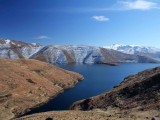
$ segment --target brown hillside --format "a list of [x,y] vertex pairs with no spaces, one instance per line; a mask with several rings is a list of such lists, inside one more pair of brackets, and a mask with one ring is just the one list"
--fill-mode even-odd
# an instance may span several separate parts
[[109,115],[113,116],[113,117],[117,116],[123,118],[127,117],[136,118],[146,118],[159,117],[160,120],[160,67],[156,67],[156,68],[146,70],[135,75],[132,75],[128,77],[126,77],[122,83],[114,87],[114,89],[94,97],[79,101],[72,104],[69,108],[71,110],[93,110],[98,109],[104,112]]
[[8,120],[12,118],[14,118],[23,114],[32,109],[44,104],[59,94],[63,92],[64,89],[68,89],[73,87],[78,81],[83,79],[83,76],[77,73],[64,70],[53,65],[35,60],[17,59],[19,60],[10,60],[0,59],[0,112],[0,120]]

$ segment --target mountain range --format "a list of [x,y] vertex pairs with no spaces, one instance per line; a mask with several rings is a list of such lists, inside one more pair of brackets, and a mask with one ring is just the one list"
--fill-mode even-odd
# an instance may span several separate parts
[[141,63],[145,62],[149,63],[158,62],[150,58],[148,58],[144,56],[131,54],[127,54],[117,51],[118,50],[106,49],[101,47],[97,47],[82,45],[53,45],[43,46],[37,43],[25,43],[20,41],[5,39],[0,39],[0,58],[9,59],[17,59],[22,58],[31,59],[35,59],[53,64],[58,63],[112,63],[131,62],[141,62]]
[[[109,63],[128,62],[146,62],[154,63],[159,62],[147,57],[135,54],[128,54],[117,51],[112,49],[108,49],[100,47],[87,46],[83,45],[53,45],[43,46],[37,43],[26,43],[18,41],[6,39],[0,39],[0,58],[6,58],[4,59],[0,59],[0,73],[1,77],[0,86],[0,118],[4,120],[12,120],[10,119],[19,120],[25,120],[42,119],[46,120],[59,119],[99,119],[117,119],[121,118],[127,120],[128,118],[135,119],[151,119],[153,116],[153,119],[159,118],[160,114],[159,113],[159,100],[160,102],[159,96],[160,90],[159,83],[160,71],[160,67],[155,68],[144,71],[137,74],[126,77],[123,82],[116,86],[111,90],[94,97],[78,101],[69,106],[69,111],[64,111],[50,112],[35,114],[29,116],[25,116],[21,118],[17,118],[31,110],[40,106],[46,103],[50,100],[54,98],[65,90],[74,87],[79,81],[83,80],[83,76],[77,73],[64,70],[48,63],[101,63],[105,64]],[[13,60],[6,60],[8,59],[15,59]],[[79,110],[85,110],[83,111],[77,111]]]
[[111,49],[115,50],[128,54],[136,54],[149,57],[160,57],[160,50],[159,48],[151,47],[136,45],[130,45],[118,44],[114,44],[110,46],[104,46],[103,48]]

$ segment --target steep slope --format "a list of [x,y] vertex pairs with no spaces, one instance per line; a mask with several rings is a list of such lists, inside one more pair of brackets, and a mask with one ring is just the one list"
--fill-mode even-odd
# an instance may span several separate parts
[[114,116],[124,117],[141,118],[151,118],[156,116],[160,116],[160,67],[156,67],[156,68],[146,70],[137,74],[126,77],[122,83],[116,86],[111,90],[94,97],[79,101],[72,104],[69,108],[69,110],[94,110],[98,109],[104,112],[109,115]]
[[127,54],[136,54],[141,52],[145,53],[149,53],[160,54],[160,49],[154,47],[150,47],[135,45],[131,45],[117,44],[113,44],[115,45],[107,46],[102,47],[104,48],[116,50]]
[[104,57],[104,61],[108,63],[113,63],[111,62],[116,63],[126,63],[130,62],[137,63],[154,63],[158,62],[158,61],[151,59],[147,57],[138,55],[126,54],[118,51],[112,50],[108,50],[104,48],[101,48],[101,53],[102,53]]
[[12,40],[6,39],[0,39],[0,58],[9,59],[15,59],[24,58],[28,58],[33,54],[37,52],[42,48],[44,47],[37,43],[26,43],[19,41]]
[[0,82],[0,119],[4,120],[8,120],[15,117],[19,116],[25,113],[31,109],[35,108],[44,104],[55,97],[66,89],[73,88],[78,81],[83,79],[83,76],[77,73],[64,70],[53,65],[43,62],[35,60],[24,59],[12,60],[0,59],[0,77],[1,75]]

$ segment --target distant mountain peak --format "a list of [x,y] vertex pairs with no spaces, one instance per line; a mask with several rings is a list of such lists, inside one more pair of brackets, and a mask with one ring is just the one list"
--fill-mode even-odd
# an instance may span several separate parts
[[160,53],[160,49],[154,47],[144,46],[136,45],[132,45],[118,44],[114,44],[110,46],[104,46],[103,48],[111,49],[119,51],[124,53],[131,54],[136,54],[141,52],[146,53],[154,53],[155,54]]

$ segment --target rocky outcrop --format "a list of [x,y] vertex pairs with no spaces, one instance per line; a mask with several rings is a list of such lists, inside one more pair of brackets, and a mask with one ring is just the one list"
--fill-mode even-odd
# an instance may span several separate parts
[[124,118],[128,117],[136,119],[141,118],[146,118],[150,119],[154,117],[160,118],[160,67],[156,67],[156,68],[146,70],[137,74],[126,77],[123,82],[116,86],[113,89],[94,97],[79,101],[72,104],[68,109],[71,110],[81,110],[86,111],[91,110],[95,110],[97,109],[102,111],[111,116],[116,117]]
[[51,99],[52,99],[62,92],[66,89],[68,89],[74,87],[77,82],[78,84],[78,81],[83,79],[83,76],[77,73],[64,70],[53,65],[43,62],[36,60],[23,59],[13,60],[0,59],[0,112],[0,120],[8,120],[19,116],[26,113],[27,112],[46,103]]
[[41,61],[46,62],[53,64],[58,63],[82,63],[86,64],[90,63],[95,64],[107,63],[109,65],[113,65],[113,63],[119,63],[123,62],[124,63],[131,62],[138,63],[136,62],[145,63],[157,63],[158,61],[142,56],[144,57],[142,57],[138,55],[132,55],[123,53],[118,51],[97,47],[82,45],[56,45],[42,46],[36,43],[26,43],[18,41],[5,39],[0,39],[0,58],[11,59],[27,58],[28,59],[36,59]]

